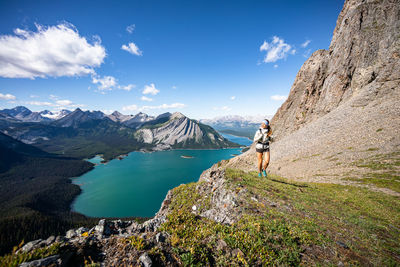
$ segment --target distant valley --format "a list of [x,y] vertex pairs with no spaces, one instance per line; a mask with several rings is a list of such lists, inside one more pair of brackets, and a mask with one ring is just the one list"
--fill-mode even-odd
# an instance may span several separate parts
[[252,139],[253,139],[255,131],[257,130],[260,124],[263,119],[270,119],[272,116],[247,116],[231,115],[226,116],[222,116],[211,119],[203,119],[199,122],[209,125],[218,131],[224,133],[242,137],[246,137]]

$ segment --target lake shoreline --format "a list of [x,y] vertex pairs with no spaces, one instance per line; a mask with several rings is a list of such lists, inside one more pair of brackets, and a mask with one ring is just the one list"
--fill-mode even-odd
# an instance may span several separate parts
[[[122,166],[132,161],[133,152],[148,155],[144,158],[149,158],[148,154],[159,154],[152,152],[169,153],[176,154],[181,159],[192,159],[187,163],[198,160],[203,161],[202,156],[198,157],[199,156],[194,157],[193,153],[184,153],[190,150],[194,152],[195,156],[199,152],[205,152],[206,155],[214,155],[214,151],[216,152],[221,151],[217,154],[225,153],[222,151],[227,151],[228,155],[224,156],[226,158],[231,158],[241,154],[242,149],[247,147],[246,145],[238,144],[241,146],[225,148],[176,148],[153,151],[134,150],[117,156],[109,160],[104,160],[104,154],[100,153],[96,154],[94,157],[84,159],[94,164],[95,168],[85,173],[78,177],[71,177],[70,180],[72,184],[79,186],[80,189],[78,194],[74,197],[69,206],[70,208],[70,212],[78,213],[91,218],[98,218],[102,217],[107,218],[120,218],[121,216],[110,216],[104,213],[100,216],[96,214],[91,214],[87,212],[82,212],[82,210],[76,208],[76,204],[79,198],[84,194],[84,190],[87,190],[88,183],[84,182],[80,179],[91,171],[93,171],[99,167],[104,168],[111,168],[116,166],[117,162],[122,162],[117,166]],[[197,176],[192,178],[197,181],[202,171],[203,171],[219,161],[220,160],[212,161],[210,166],[205,166]],[[122,216],[132,218],[148,217],[150,218],[155,215],[149,216],[145,216],[141,213],[135,213],[139,216]],[[162,203],[162,199],[157,205],[158,209]],[[97,162],[90,161],[97,157],[98,157]],[[177,176],[181,172],[177,169]],[[174,166],[179,166],[184,163],[180,163]],[[168,187],[168,190],[177,186]],[[110,165],[112,166],[102,167],[100,166]],[[243,140],[248,139],[243,136]],[[229,151],[231,150],[239,150],[237,151]],[[182,152],[181,156],[178,152]],[[139,156],[135,155],[135,159]],[[207,153],[208,150],[212,153]],[[160,156],[156,156],[158,159]],[[188,183],[189,181],[182,183]],[[127,161],[127,163],[122,163]]]
[[[177,149],[166,151],[156,151],[160,153],[140,153],[133,151],[123,160],[114,159],[105,164],[98,164],[93,171],[72,179],[73,184],[80,186],[81,193],[75,197],[70,206],[70,210],[90,217],[132,217],[152,217],[158,211],[167,191],[179,185],[197,181],[203,171],[219,161],[232,158],[234,154],[240,154],[241,148],[233,148],[231,149]],[[132,204],[124,205],[127,201]],[[97,162],[101,159],[97,158]]]

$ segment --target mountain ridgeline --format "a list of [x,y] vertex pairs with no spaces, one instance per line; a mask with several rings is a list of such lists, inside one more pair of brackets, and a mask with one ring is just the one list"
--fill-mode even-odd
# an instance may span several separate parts
[[[83,111],[78,108],[72,112],[61,112],[58,117],[48,112],[32,112],[24,107],[17,107],[13,109],[0,110],[0,131],[28,144],[32,144],[48,152],[79,158],[91,157],[97,154],[103,154],[105,159],[108,160],[122,154],[137,150],[147,151],[180,148],[219,148],[234,147],[239,146],[224,138],[212,128],[186,117],[180,113],[165,113],[155,117],[142,113],[134,115],[124,115],[116,111],[108,116],[99,111]],[[51,115],[58,119],[50,119]]]

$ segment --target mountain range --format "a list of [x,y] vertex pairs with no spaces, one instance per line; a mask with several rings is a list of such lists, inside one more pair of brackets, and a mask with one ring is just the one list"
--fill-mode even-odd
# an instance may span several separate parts
[[239,146],[224,138],[212,128],[197,121],[188,118],[180,113],[165,113],[155,117],[142,113],[134,115],[124,115],[116,111],[111,114],[107,115],[100,111],[84,111],[78,108],[72,112],[64,110],[56,114],[46,110],[41,112],[33,112],[21,105],[12,109],[0,110],[0,131],[16,139],[28,144],[32,144],[48,152],[80,158],[86,158],[102,153],[107,160],[128,152],[136,150],[161,150],[177,148],[222,148]]
[[249,116],[229,115],[226,116],[221,116],[211,119],[203,119],[199,121],[203,123],[209,125],[214,128],[218,131],[222,133],[233,134],[231,135],[246,137],[252,139],[256,130],[258,129],[263,119],[271,119],[271,116],[264,116],[260,115],[256,116]]

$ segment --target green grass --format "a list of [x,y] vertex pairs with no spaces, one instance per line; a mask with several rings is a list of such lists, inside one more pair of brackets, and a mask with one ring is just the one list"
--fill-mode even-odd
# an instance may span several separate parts
[[378,154],[365,159],[359,160],[352,164],[358,167],[366,169],[370,172],[363,174],[362,178],[358,179],[350,178],[350,180],[354,180],[359,181],[366,184],[372,184],[378,187],[390,189],[397,192],[400,192],[400,152],[396,152],[388,154]]
[[[327,256],[330,263],[338,260],[360,264],[386,265],[394,263],[400,264],[400,260],[397,256],[400,252],[400,202],[399,198],[357,187],[328,184],[302,184],[290,182],[282,178],[272,176],[272,179],[264,180],[256,178],[256,173],[249,174],[235,170],[227,170],[227,176],[233,185],[241,184],[248,188],[250,193],[261,196],[282,206],[289,206],[291,211],[283,210],[277,212],[290,223],[298,226],[309,234],[311,241],[330,248],[331,254],[321,255],[322,259]],[[350,248],[344,254],[342,248],[335,242],[342,242]]]
[[[203,198],[196,190],[196,183],[186,184],[174,189],[171,205],[172,212],[168,216],[167,222],[163,224],[161,230],[166,231],[171,235],[170,241],[181,260],[185,265],[197,265],[201,266],[214,264],[221,265],[227,265],[231,264],[238,265],[296,265],[300,263],[301,245],[307,243],[309,235],[297,226],[280,220],[273,220],[273,213],[269,214],[271,221],[261,216],[245,215],[236,223],[232,225],[225,225],[197,216],[191,212],[191,206],[196,205],[201,212],[209,208],[209,198]],[[215,248],[222,239],[231,250],[240,249],[241,253],[231,255]]]
[[[170,243],[183,264],[192,266],[213,265],[284,265],[337,265],[340,261],[350,265],[368,265],[383,266],[400,264],[400,222],[400,199],[389,195],[370,191],[364,188],[329,184],[297,183],[272,175],[267,179],[259,179],[255,172],[247,173],[238,170],[226,169],[227,186],[233,191],[247,190],[238,208],[242,210],[242,217],[232,225],[220,224],[192,213],[191,206],[196,205],[200,213],[208,209],[211,204],[209,198],[199,193],[196,188],[198,183],[182,185],[174,189],[167,222],[162,225],[161,230],[170,233]],[[222,241],[226,244],[228,252],[217,248]],[[251,200],[254,195],[259,201]]]
[[14,247],[14,249],[12,253],[0,257],[0,266],[3,267],[15,267],[24,262],[32,261],[38,259],[45,258],[54,255],[58,253],[60,249],[60,245],[59,243],[55,243],[48,247],[40,248],[34,250],[28,253],[24,252],[16,254],[15,251],[22,246],[23,242],[18,247]]

